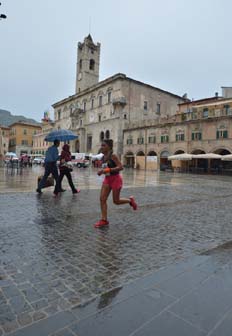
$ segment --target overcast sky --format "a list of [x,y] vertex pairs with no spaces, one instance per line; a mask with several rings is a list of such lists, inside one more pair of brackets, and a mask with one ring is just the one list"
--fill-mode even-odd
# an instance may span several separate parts
[[231,22],[232,0],[88,0],[84,1],[72,0],[0,0],[2,4],[0,11],[8,16],[7,20],[0,20],[0,108],[9,110],[14,114],[20,114],[40,121],[44,111],[50,108],[53,103],[75,93],[76,56],[77,42],[82,41],[89,32],[89,24],[91,16],[91,34],[95,42],[101,42],[100,81],[118,72],[124,73],[128,76],[180,95],[187,92],[189,97],[194,99],[214,95],[217,90],[221,94],[221,86],[232,86],[232,26]]

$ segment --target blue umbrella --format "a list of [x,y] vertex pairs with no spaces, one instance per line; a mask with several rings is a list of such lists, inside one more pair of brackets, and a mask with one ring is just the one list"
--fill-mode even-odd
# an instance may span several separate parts
[[45,141],[52,142],[55,140],[64,141],[74,140],[75,139],[79,137],[72,132],[72,131],[64,129],[60,129],[51,132],[45,137]]

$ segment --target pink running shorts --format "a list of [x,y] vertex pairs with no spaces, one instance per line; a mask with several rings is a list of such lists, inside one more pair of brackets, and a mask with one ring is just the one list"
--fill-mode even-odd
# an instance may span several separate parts
[[117,190],[122,188],[123,182],[122,178],[120,174],[115,175],[105,176],[103,183],[103,185],[109,185],[109,187],[113,190]]

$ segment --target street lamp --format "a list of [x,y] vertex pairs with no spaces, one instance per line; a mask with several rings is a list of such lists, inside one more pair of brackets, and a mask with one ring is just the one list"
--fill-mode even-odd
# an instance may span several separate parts
[[[0,21],[2,19],[6,19],[8,17],[4,14],[0,14]],[[1,7],[1,3],[0,1],[0,5]]]

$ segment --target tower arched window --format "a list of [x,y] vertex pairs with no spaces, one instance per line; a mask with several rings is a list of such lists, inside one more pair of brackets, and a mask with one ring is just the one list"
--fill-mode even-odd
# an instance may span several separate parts
[[82,59],[80,59],[79,64],[79,68],[81,71],[82,67]]
[[106,139],[110,139],[110,131],[108,129],[105,133],[105,137]]
[[104,139],[104,134],[103,130],[100,134],[100,141],[103,141]]
[[94,70],[95,68],[95,61],[92,59],[90,59],[89,68],[90,70]]

